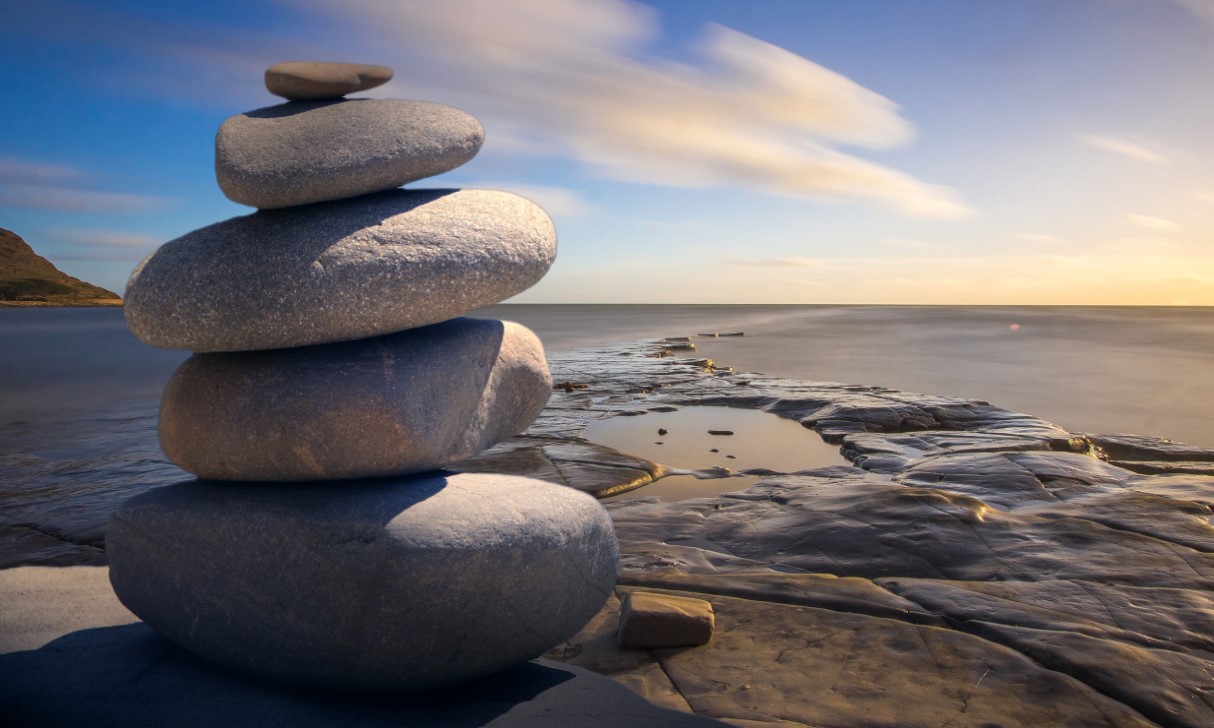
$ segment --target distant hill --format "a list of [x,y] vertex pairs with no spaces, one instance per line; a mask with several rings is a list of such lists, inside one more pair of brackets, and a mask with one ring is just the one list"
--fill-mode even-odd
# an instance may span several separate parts
[[63,273],[47,260],[39,255],[18,235],[0,227],[0,305],[71,306],[94,305],[121,305],[120,297],[116,293],[85,282]]

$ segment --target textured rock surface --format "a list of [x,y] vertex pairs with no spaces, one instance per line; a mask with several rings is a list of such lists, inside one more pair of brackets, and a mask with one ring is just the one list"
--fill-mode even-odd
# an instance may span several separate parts
[[138,266],[128,283],[125,313],[130,328],[146,344],[204,352],[283,348],[364,338],[436,323],[521,292],[542,278],[557,254],[555,232],[547,215],[535,204],[509,193],[480,190],[392,191],[288,211],[265,211],[215,224],[169,242]]
[[120,604],[111,590],[105,567],[28,567],[0,571],[0,690],[5,726],[93,726],[99,728],[146,726],[209,728],[218,725],[287,725],[305,728],[381,728],[406,724],[412,728],[601,728],[626,725],[632,728],[671,728],[726,725],[713,720],[660,708],[614,681],[578,667],[542,660],[525,663],[474,683],[417,695],[372,696],[292,688],[249,679],[205,662],[160,637]]
[[107,540],[112,585],[121,602],[158,632],[203,657],[242,672],[301,685],[380,691],[425,689],[475,678],[535,657],[576,632],[605,602],[616,579],[616,543],[608,517],[593,498],[572,490],[517,476],[437,473],[406,480],[282,485],[226,484],[191,481],[156,489],[126,502],[112,515]]
[[266,88],[273,94],[295,101],[327,99],[377,87],[393,78],[393,70],[383,66],[353,63],[292,61],[275,64],[267,69],[264,77]]
[[320,346],[257,352],[195,354],[171,377],[163,396],[159,426],[161,446],[171,461],[200,477],[223,480],[298,481],[398,475],[429,470],[475,454],[506,437],[523,431],[543,408],[552,390],[541,343],[527,328],[508,322],[463,318],[386,336]]
[[[603,493],[643,486],[668,472],[667,468],[579,440],[591,420],[703,403],[761,409],[811,425],[804,435],[832,439],[856,465],[812,472],[775,473],[755,488],[683,503],[607,502],[621,543],[620,594],[634,588],[666,590],[712,602],[717,625],[711,644],[693,649],[619,650],[616,640],[620,601],[614,596],[584,630],[550,655],[612,676],[662,705],[728,719],[733,725],[934,726],[1002,726],[1127,725],[1210,726],[1214,721],[1207,678],[1214,670],[1211,549],[1214,485],[1208,450],[1145,437],[1074,434],[1036,418],[977,401],[900,392],[878,387],[787,380],[723,370],[704,359],[657,357],[662,347],[638,344],[552,355],[550,364],[559,388],[532,429],[467,462],[470,470],[517,469],[555,483]],[[64,561],[103,528],[80,511],[78,496],[67,486],[55,493],[57,521],[36,523],[39,534],[58,539]],[[1119,463],[1168,463],[1195,471],[1145,475]],[[132,456],[132,473],[142,472],[148,458]],[[131,485],[112,483],[116,495],[131,493]],[[9,511],[3,518],[29,519],[25,511]]]
[[260,109],[229,118],[220,128],[216,138],[216,172],[220,189],[233,201],[264,209],[288,207],[339,199],[400,187],[406,183],[452,170],[473,158],[483,142],[484,130],[476,119],[457,109],[422,101],[357,99],[351,100],[296,102]]
[[714,616],[711,603],[701,599],[646,592],[633,591],[627,594],[622,603],[619,625],[618,642],[622,649],[650,649],[662,647],[698,646],[708,643],[712,636],[714,627]]

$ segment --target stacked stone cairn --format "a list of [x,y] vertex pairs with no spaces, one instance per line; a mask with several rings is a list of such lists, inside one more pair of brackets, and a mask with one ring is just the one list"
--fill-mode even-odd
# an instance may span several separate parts
[[481,124],[463,112],[431,102],[341,98],[389,80],[390,68],[332,63],[284,63],[267,70],[266,87],[289,101],[225,120],[216,138],[217,179],[227,197],[260,210],[197,230],[166,244],[139,265],[127,287],[126,315],[131,331],[148,344],[196,352],[173,375],[162,398],[159,426],[161,445],[171,461],[201,478],[151,490],[123,503],[111,518],[107,540],[112,586],[123,604],[160,633],[197,655],[254,676],[305,686],[370,691],[423,690],[477,678],[537,656],[575,634],[603,605],[615,582],[618,549],[610,521],[595,499],[571,489],[524,477],[436,470],[526,429],[552,393],[544,352],[535,334],[515,323],[460,318],[461,314],[516,294],[540,280],[555,257],[555,232],[544,210],[515,194],[480,190],[403,190],[402,185],[455,168],[475,156],[484,138]]

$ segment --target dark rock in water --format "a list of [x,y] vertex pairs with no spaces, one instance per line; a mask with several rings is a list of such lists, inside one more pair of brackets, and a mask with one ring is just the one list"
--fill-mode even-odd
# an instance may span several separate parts
[[734,435],[734,432],[730,430],[710,430],[706,431],[711,435],[725,436],[729,436]]
[[284,208],[348,198],[397,188],[407,183],[454,169],[473,158],[483,142],[484,130],[475,118],[457,109],[430,102],[387,99],[359,99],[353,100],[303,101],[260,109],[231,117],[222,124],[215,139],[215,166],[219,186],[230,200],[264,209]]
[[14,304],[71,306],[94,305],[121,305],[122,301],[117,294],[77,279],[62,272],[46,259],[38,255],[26,241],[11,231],[0,228],[0,305]]
[[658,430],[658,434],[660,435],[664,435],[668,434],[668,430],[664,428],[659,428]]
[[534,657],[571,636],[601,607],[616,580],[617,547],[609,518],[592,498],[573,490],[517,476],[438,473],[408,479],[293,485],[186,482],[149,491],[122,504],[111,518],[107,540],[112,586],[124,605],[164,636],[209,660],[247,674],[300,685],[336,689],[383,691],[424,690],[480,677]]
[[126,317],[133,334],[155,346],[203,352],[275,349],[360,339],[441,322],[523,291],[543,277],[555,258],[557,237],[544,210],[518,195],[488,190],[393,191],[286,211],[265,211],[208,226],[165,244],[137,267],[128,283]]
[[527,328],[508,322],[463,318],[387,336],[336,344],[269,351],[193,355],[171,377],[162,400],[159,428],[163,451],[178,466],[201,477],[222,480],[294,481],[397,475],[432,469],[476,454],[529,426],[552,394],[541,342]]

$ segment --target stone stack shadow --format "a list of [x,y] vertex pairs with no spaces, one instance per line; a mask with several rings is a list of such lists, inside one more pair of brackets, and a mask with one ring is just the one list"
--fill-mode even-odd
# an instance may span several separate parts
[[437,471],[524,430],[544,408],[552,388],[544,353],[537,336],[517,323],[459,317],[469,310],[501,301],[537,283],[555,259],[556,234],[544,210],[521,197],[493,190],[398,190],[404,184],[450,170],[474,157],[484,138],[480,123],[460,110],[422,101],[342,98],[391,79],[391,69],[353,64],[285,63],[267,70],[266,85],[288,102],[235,116],[223,123],[216,138],[216,172],[225,195],[260,211],[196,230],[162,246],[134,270],[125,294],[128,326],[145,343],[196,352],[172,376],[162,400],[159,429],[162,448],[174,463],[201,478],[156,489],[124,502],[111,517],[107,539],[111,582],[122,603],[161,634],[199,655],[247,674],[306,686],[377,691],[422,690],[473,679],[537,656],[573,635],[603,605],[615,582],[618,548],[609,518],[593,498],[568,488],[518,476]]

